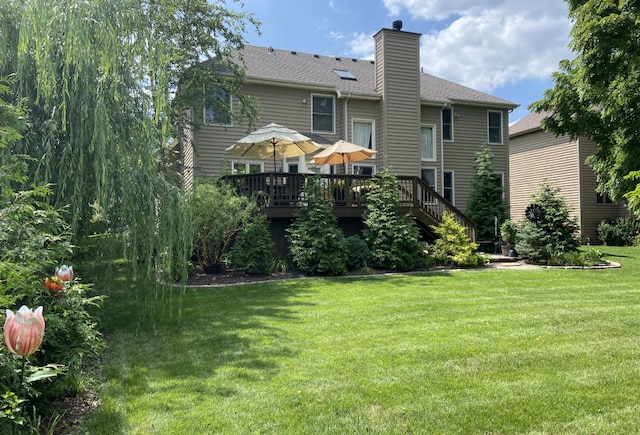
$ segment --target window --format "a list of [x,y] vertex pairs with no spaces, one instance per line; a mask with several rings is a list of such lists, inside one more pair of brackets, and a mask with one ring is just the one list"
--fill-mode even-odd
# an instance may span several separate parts
[[498,111],[488,111],[488,142],[491,144],[503,144],[502,121],[502,112]]
[[352,129],[352,141],[353,143],[372,150],[375,150],[375,145],[373,133],[374,130],[373,125],[373,121],[359,120],[353,120]]
[[214,91],[208,92],[205,96],[204,123],[210,125],[231,125],[231,113],[232,109],[231,102],[231,95],[229,91],[218,87],[215,87]]
[[450,107],[446,107],[442,109],[442,141],[453,141],[453,109]]
[[432,168],[422,168],[421,171],[421,177],[424,182],[434,189],[436,189],[436,169]]
[[334,100],[333,96],[316,95],[312,95],[312,131],[317,132],[334,133]]
[[435,143],[435,134],[434,136],[435,126],[421,126],[421,160],[426,161],[436,161]]
[[353,174],[356,175],[374,175],[375,171],[374,170],[374,166],[370,165],[353,165]]
[[250,174],[259,173],[263,172],[263,163],[242,162],[238,161],[232,161],[232,174]]
[[444,175],[443,184],[443,196],[446,200],[452,204],[454,204],[454,173],[451,171],[446,171],[442,174]]
[[597,204],[613,204],[613,200],[606,194],[604,194],[596,193],[596,200]]
[[288,172],[291,173],[299,173],[299,164],[297,163],[293,163],[295,164],[288,164]]
[[504,173],[494,173],[496,186],[500,188],[501,190],[501,198],[504,203],[505,199],[504,178]]

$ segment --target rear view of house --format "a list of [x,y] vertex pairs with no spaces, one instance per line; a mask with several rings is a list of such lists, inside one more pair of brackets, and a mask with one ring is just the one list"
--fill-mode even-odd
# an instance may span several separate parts
[[[375,56],[374,60],[345,57],[332,57],[257,46],[247,46],[241,55],[246,65],[247,84],[242,92],[257,97],[262,109],[256,128],[274,122],[303,133],[322,145],[329,145],[341,139],[378,151],[374,158],[346,165],[348,174],[372,175],[386,167],[397,175],[419,177],[460,210],[465,209],[474,172],[474,160],[482,143],[488,143],[494,155],[494,168],[500,175],[507,192],[509,183],[508,140],[509,111],[517,104],[420,72],[420,34],[401,30],[401,23],[396,22],[393,29],[382,29],[375,36]],[[249,126],[232,124],[227,113],[217,113],[213,106],[195,107],[192,113],[202,125],[185,135],[186,141],[182,146],[185,184],[195,176],[215,176],[225,172],[238,173],[282,172],[287,173],[332,172],[343,173],[342,166],[313,166],[311,155],[277,161],[275,168],[273,161],[244,159],[229,155],[224,150],[246,134]],[[233,111],[235,103],[227,92],[219,89],[208,91],[207,98],[227,98]]]
[[628,212],[624,204],[615,203],[607,196],[596,193],[597,178],[592,169],[585,163],[585,159],[595,152],[594,144],[588,139],[583,137],[573,140],[566,136],[558,136],[554,133],[542,130],[540,124],[546,115],[542,113],[531,113],[511,126],[509,130],[510,142],[510,183],[511,218],[517,220],[524,216],[525,209],[530,204],[532,196],[538,189],[545,178],[551,185],[560,189],[560,193],[572,210],[572,216],[576,217],[581,230],[582,243],[598,241],[596,226],[602,220],[608,217],[628,216]]

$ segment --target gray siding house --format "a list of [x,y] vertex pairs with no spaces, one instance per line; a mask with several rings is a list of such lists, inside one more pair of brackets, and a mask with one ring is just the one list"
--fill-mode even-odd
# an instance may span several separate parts
[[614,203],[607,197],[596,193],[597,178],[592,169],[585,163],[585,159],[596,151],[594,145],[589,139],[583,137],[573,140],[566,136],[544,131],[540,126],[541,121],[548,115],[544,113],[531,113],[512,125],[509,130],[510,141],[509,160],[511,181],[510,186],[510,215],[512,219],[518,220],[524,217],[524,211],[531,201],[532,195],[538,191],[541,184],[545,179],[553,186],[560,189],[560,195],[564,197],[571,210],[572,216],[576,218],[581,230],[581,238],[583,242],[598,242],[596,227],[599,222],[608,217],[616,217],[629,216],[625,204]]
[[[263,108],[254,129],[274,122],[308,135],[321,144],[331,144],[341,139],[377,150],[375,158],[347,165],[348,174],[368,175],[388,167],[395,175],[420,177],[460,211],[465,209],[474,172],[474,161],[482,143],[488,143],[494,155],[494,170],[502,175],[505,192],[509,192],[509,111],[518,106],[512,102],[421,72],[420,65],[420,34],[394,29],[382,29],[375,36],[375,60],[344,57],[332,57],[257,46],[246,46],[242,54],[246,67],[247,85],[242,91],[257,98]],[[232,156],[224,150],[249,132],[247,124],[231,124],[228,115],[218,113],[210,106],[194,108],[192,114],[203,124],[186,134],[182,145],[183,177],[187,187],[195,176],[216,176],[224,173],[293,172],[343,173],[341,166],[314,167],[311,155],[278,161],[275,169],[271,160],[247,160]],[[231,98],[219,91],[218,98]],[[232,110],[236,102],[230,101]]]

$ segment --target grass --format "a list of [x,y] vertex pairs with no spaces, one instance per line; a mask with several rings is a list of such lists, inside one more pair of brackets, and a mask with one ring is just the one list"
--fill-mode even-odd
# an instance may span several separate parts
[[[176,290],[141,291],[125,280],[100,281],[97,285],[108,293],[103,322],[110,344],[106,357],[101,404],[82,430],[92,434],[262,434],[401,434],[405,433],[482,434],[615,434],[640,432],[640,315],[640,249],[604,247],[603,251],[624,267],[610,270],[480,270],[352,278],[310,279],[224,288]],[[143,320],[144,293],[154,297],[153,321]]]

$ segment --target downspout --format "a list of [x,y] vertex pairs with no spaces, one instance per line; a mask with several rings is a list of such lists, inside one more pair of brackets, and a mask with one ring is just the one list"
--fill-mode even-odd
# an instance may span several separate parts
[[[344,124],[343,128],[344,130],[343,139],[348,142],[348,101],[350,98],[350,93],[348,93],[344,99],[344,121],[343,119]],[[343,94],[341,93],[339,89],[336,88],[335,90],[337,98],[339,99],[343,98]]]
[[[442,114],[441,112],[440,127],[440,157],[441,175],[440,173],[441,181],[441,191],[443,197],[444,195],[444,141],[442,137]],[[450,105],[446,102],[442,107],[445,108]],[[452,111],[452,127],[453,125],[453,109]]]

